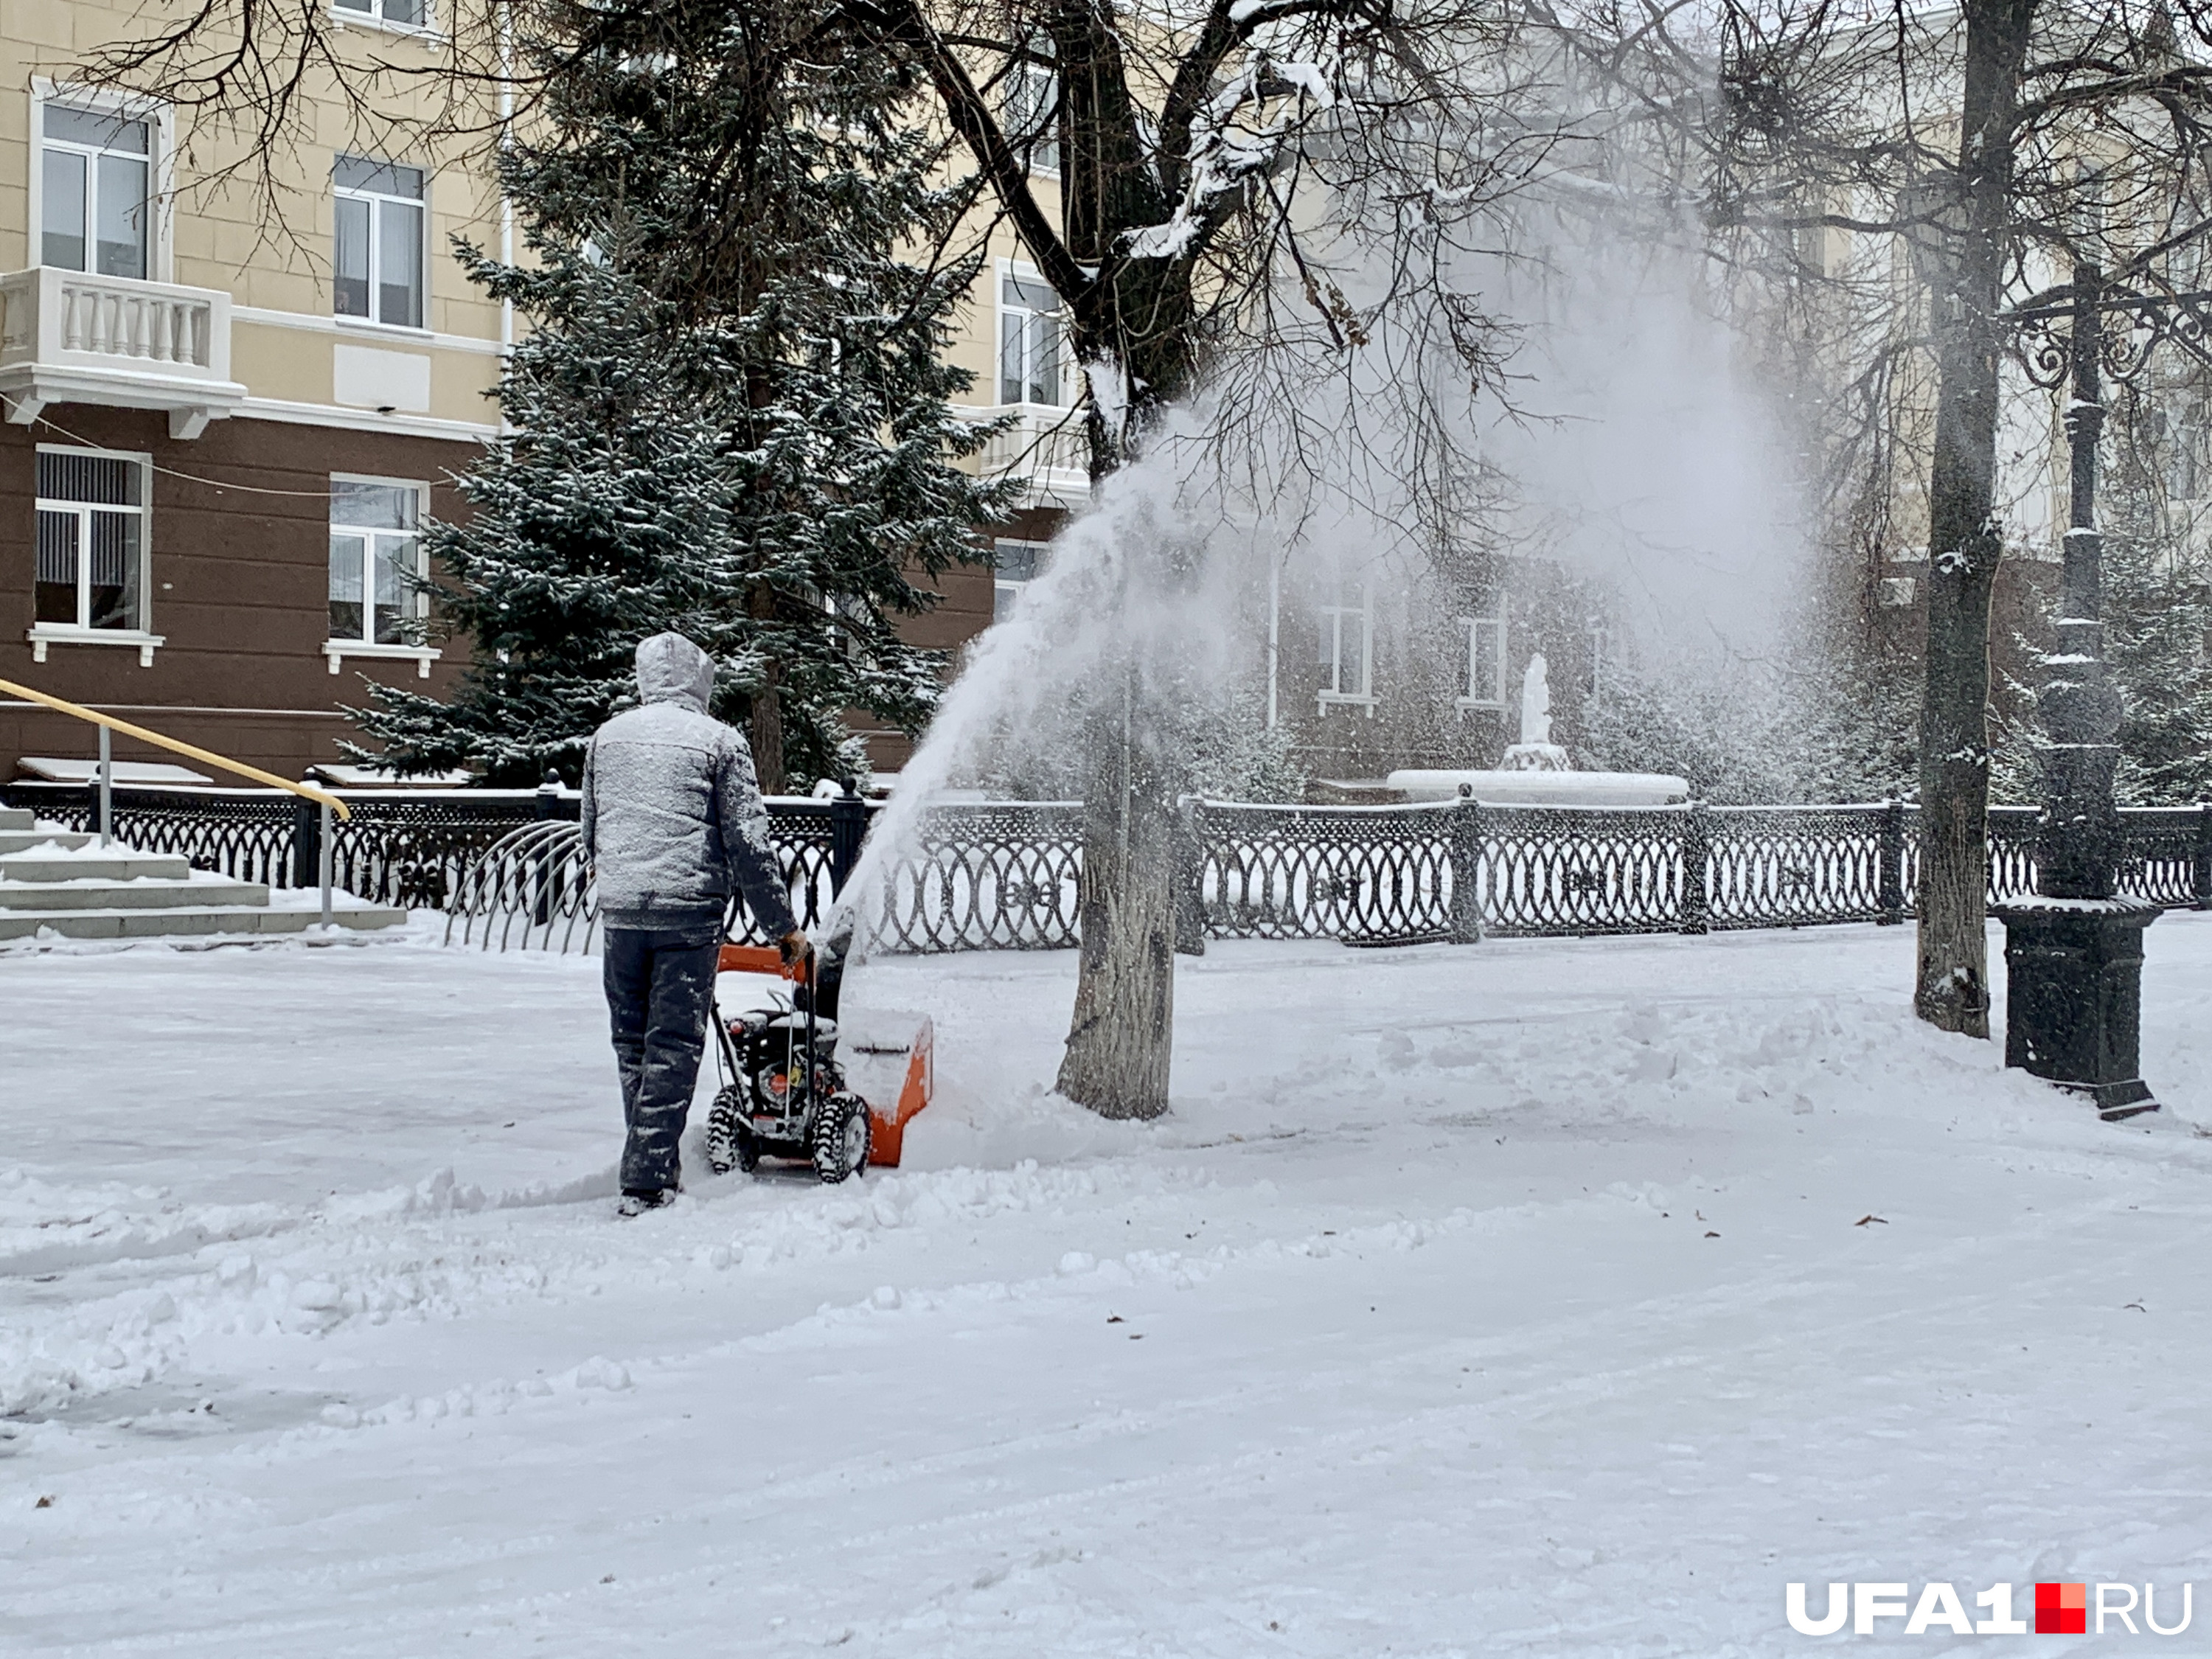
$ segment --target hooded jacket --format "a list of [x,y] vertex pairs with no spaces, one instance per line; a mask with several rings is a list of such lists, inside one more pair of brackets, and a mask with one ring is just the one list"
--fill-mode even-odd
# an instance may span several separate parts
[[796,927],[775,857],[750,747],[741,734],[707,714],[714,672],[712,660],[687,638],[670,631],[646,639],[636,649],[636,673],[642,707],[617,715],[599,728],[587,750],[580,813],[585,855],[596,871],[601,921],[607,928],[719,931],[730,894],[740,891],[759,927],[775,939]]

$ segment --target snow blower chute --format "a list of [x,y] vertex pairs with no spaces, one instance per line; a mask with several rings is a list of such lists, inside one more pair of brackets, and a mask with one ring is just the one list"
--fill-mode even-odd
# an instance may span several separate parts
[[756,1170],[762,1157],[810,1162],[823,1182],[840,1182],[872,1163],[894,1168],[900,1163],[904,1125],[929,1103],[933,1088],[933,1028],[927,1018],[907,1021],[893,1039],[872,1031],[852,1040],[849,1061],[840,1057],[836,984],[829,974],[817,985],[811,963],[786,967],[775,948],[723,945],[718,971],[773,975],[794,984],[789,1003],[726,1018],[718,1004],[713,1015],[722,1084],[708,1112],[707,1155],[715,1173]]

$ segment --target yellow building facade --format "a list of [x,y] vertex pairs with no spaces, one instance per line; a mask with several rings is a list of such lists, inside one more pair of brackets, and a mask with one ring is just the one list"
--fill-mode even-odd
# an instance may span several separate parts
[[[316,87],[273,144],[245,125],[139,102],[87,85],[83,66],[161,20],[112,0],[0,0],[0,674],[140,720],[202,745],[290,774],[336,761],[368,679],[441,690],[466,641],[423,647],[406,640],[422,523],[461,508],[453,482],[499,428],[492,390],[520,320],[470,283],[449,252],[454,237],[512,258],[516,235],[478,143],[430,154],[404,135],[452,90],[433,0],[332,0],[330,15],[352,100]],[[949,574],[939,609],[913,625],[916,642],[956,649],[1014,601],[1064,511],[1087,495],[1077,390],[1051,294],[997,228],[953,356],[975,376],[971,418],[1013,417],[975,464],[1025,479],[1024,511],[993,533],[1000,565]],[[0,778],[27,762],[82,760],[88,738],[58,715],[0,703]],[[896,764],[905,746],[893,733],[868,733],[880,763]],[[489,88],[477,127],[488,140],[499,111]]]

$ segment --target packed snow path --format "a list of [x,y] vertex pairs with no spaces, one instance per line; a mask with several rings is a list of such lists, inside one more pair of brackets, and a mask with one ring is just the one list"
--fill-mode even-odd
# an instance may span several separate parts
[[[1224,945],[1180,969],[1176,1113],[1157,1127],[1106,1126],[1046,1097],[1073,978],[1066,954],[901,960],[871,969],[870,995],[936,1014],[940,1099],[909,1131],[908,1168],[832,1190],[796,1176],[709,1178],[693,1145],[689,1194],[672,1211],[623,1222],[611,1203],[617,1116],[593,962],[448,952],[417,941],[0,957],[0,1651],[269,1656],[852,1654],[927,1656],[1773,1655],[1810,1645],[1783,1624],[1786,1581],[2078,1578],[2212,1580],[2211,1276],[2212,916],[2180,915],[2151,931],[2145,1065],[2169,1112],[2118,1128],[1905,1014],[1910,930],[1501,944],[1368,953],[1315,945]],[[2054,1655],[2095,1638],[1964,1644]],[[1846,1645],[1949,1652],[1942,1636]]]

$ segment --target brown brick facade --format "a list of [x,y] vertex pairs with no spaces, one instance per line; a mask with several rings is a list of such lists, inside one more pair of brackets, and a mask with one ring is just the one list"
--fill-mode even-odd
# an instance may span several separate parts
[[[468,466],[475,443],[244,418],[214,422],[197,441],[171,441],[163,414],[82,405],[52,405],[44,412],[51,425],[0,425],[0,676],[90,706],[289,777],[337,756],[338,738],[356,735],[339,705],[366,701],[365,678],[443,693],[457,672],[463,648],[454,641],[423,680],[413,662],[348,658],[334,676],[322,648],[328,635],[329,476],[341,471],[429,483],[433,512],[449,516],[460,504],[448,476]],[[150,454],[155,466],[149,517],[151,631],[167,640],[146,667],[134,649],[57,641],[40,664],[26,635],[33,621],[35,448],[75,440],[99,447]],[[40,709],[0,706],[0,779],[12,775],[20,755],[89,757],[96,743],[90,726]],[[117,757],[173,759],[118,739]]]

